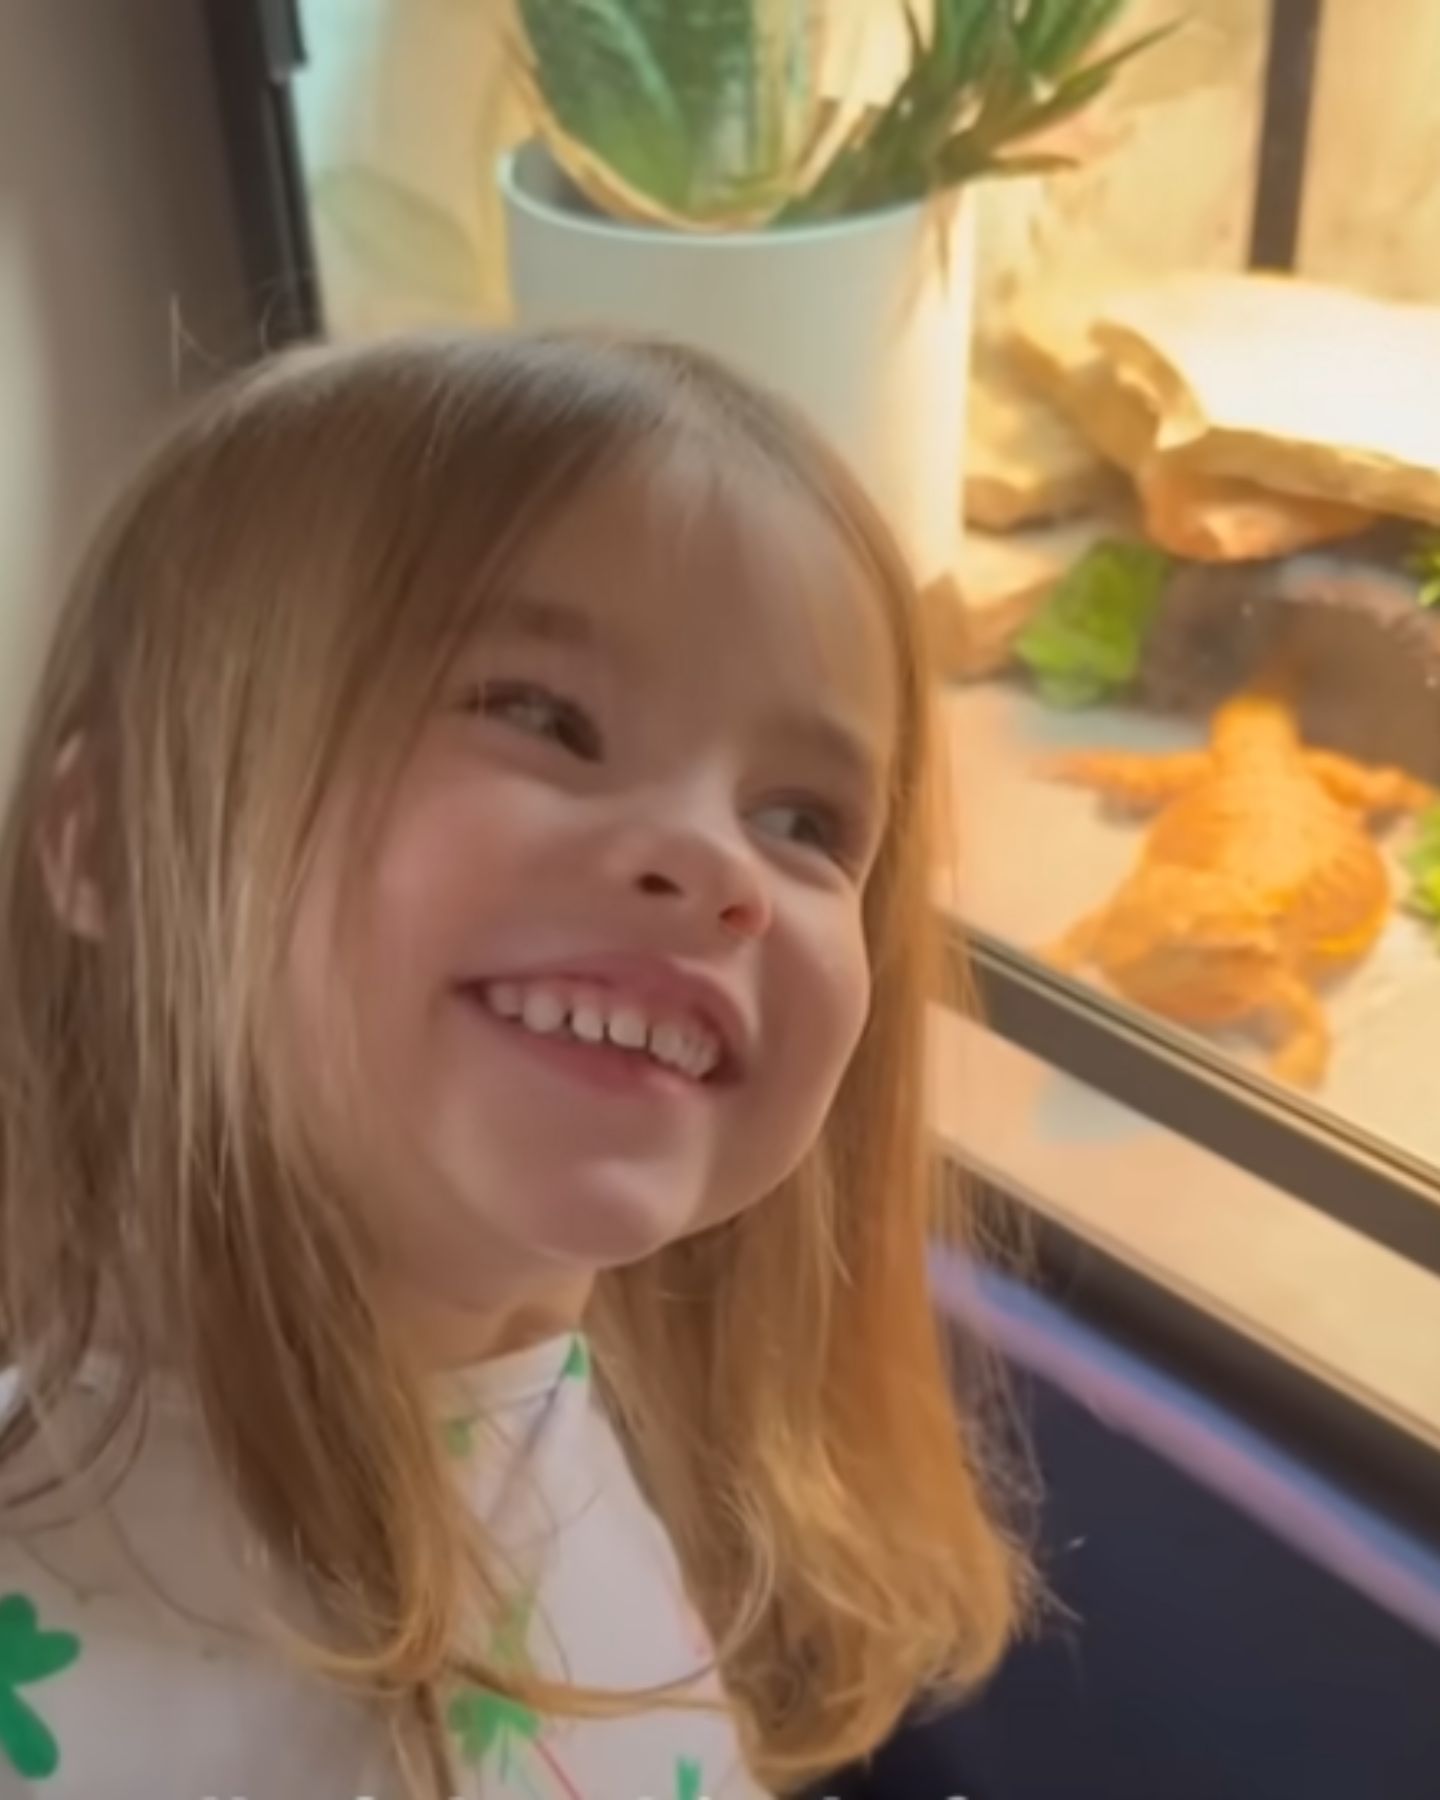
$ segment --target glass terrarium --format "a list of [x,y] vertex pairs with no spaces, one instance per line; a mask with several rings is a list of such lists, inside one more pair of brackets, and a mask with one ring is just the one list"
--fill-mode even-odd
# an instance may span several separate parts
[[[1196,0],[1171,38],[1126,69],[1091,122],[1083,167],[1056,177],[991,187],[979,196],[982,253],[958,598],[947,624],[952,724],[964,774],[966,862],[960,907],[979,934],[1052,974],[1058,991],[1103,996],[1157,1033],[1424,1165],[1440,1164],[1432,1056],[1440,999],[1440,321],[1439,9],[1427,0]],[[1139,25],[1174,16],[1164,0],[1143,0]]]
[[[982,1019],[939,1011],[935,1128],[952,1161],[1064,1238],[1062,1262],[1115,1277],[1104,1303],[1195,1348],[1195,1320],[1214,1326],[1217,1359],[1244,1345],[1246,1390],[1271,1366],[1426,1446],[1432,1483],[1440,1445],[1440,1112],[1431,1099],[1431,1038],[1440,1010],[1440,252],[1440,5],[1433,0],[1054,0],[1073,23],[1098,23],[1097,55],[1170,27],[1041,140],[1027,139],[1007,177],[973,181],[945,249],[975,288],[946,320],[974,318],[962,493],[952,471],[967,328],[945,323],[899,440],[963,535],[929,589],[946,669],[959,861],[940,889],[980,978]],[[775,311],[784,235],[751,228],[777,197],[754,188],[754,168],[785,169],[808,143],[793,106],[817,83],[849,112],[886,105],[940,4],[966,28],[1043,16],[1012,0],[714,0],[692,10],[648,0],[591,8],[573,0],[299,0],[287,7],[211,0],[262,331],[361,335],[441,321],[493,324],[514,316],[514,272],[496,159],[537,129],[506,23],[529,20],[532,61],[551,51],[551,119],[589,206],[604,214],[612,177],[634,188],[654,147],[629,108],[595,112],[606,66],[585,43],[545,35],[556,19],[626,20],[659,50],[713,20],[726,56],[671,57],[676,110],[698,152],[692,187],[662,192],[663,206],[705,212],[707,255],[759,258],[765,301],[738,309],[776,386],[790,374]],[[883,362],[894,346],[877,330],[857,356],[835,354],[853,296],[885,285],[859,251],[796,315],[840,375]],[[586,307],[619,265],[594,258],[563,289]],[[647,309],[679,281],[645,277],[626,292]],[[975,123],[976,89],[948,123]]]

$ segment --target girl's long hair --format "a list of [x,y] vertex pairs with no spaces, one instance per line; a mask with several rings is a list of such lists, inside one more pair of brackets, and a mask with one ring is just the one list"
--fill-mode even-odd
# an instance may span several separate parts
[[[903,703],[887,832],[864,902],[875,986],[868,1025],[821,1138],[793,1178],[733,1222],[599,1280],[589,1324],[604,1392],[643,1485],[672,1535],[760,1778],[786,1789],[874,1748],[918,1693],[970,1689],[998,1660],[1024,1599],[1025,1559],[998,1519],[978,1420],[957,1410],[946,1343],[927,1299],[926,1246],[940,1219],[926,1124],[924,1021],[939,978],[930,892],[935,823],[928,682],[915,593],[884,526],[840,464],[783,409],[699,355],[662,345],[470,334],[292,353],[209,399],[152,458],[115,509],[61,614],[25,738],[0,849],[0,1335],[24,1396],[0,1437],[0,1467],[14,1460],[101,1337],[123,1373],[102,1438],[142,1413],[148,1377],[162,1359],[186,1372],[217,1458],[252,1525],[301,1572],[322,1622],[307,1653],[390,1709],[400,1739],[418,1720],[441,1782],[442,1691],[457,1679],[522,1693],[526,1682],[473,1653],[497,1587],[482,1530],[463,1513],[445,1464],[424,1382],[374,1301],[362,1216],[310,1140],[282,1043],[284,955],[319,811],[338,774],[369,758],[380,792],[395,773],[453,650],[503,594],[507,570],[580,489],[632,457],[693,457],[743,506],[746,480],[823,520],[856,561],[888,623]],[[102,898],[97,932],[59,918],[36,853],[67,768],[85,872]]]

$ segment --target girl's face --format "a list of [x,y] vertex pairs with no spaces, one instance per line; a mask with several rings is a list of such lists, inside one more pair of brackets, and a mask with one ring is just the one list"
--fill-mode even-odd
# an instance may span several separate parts
[[[345,806],[333,805],[301,903],[293,969],[302,1045],[321,1078],[322,1113],[378,1200],[380,1243],[407,1288],[444,1306],[485,1310],[552,1282],[631,1262],[752,1205],[790,1173],[816,1138],[862,1028],[870,995],[862,895],[883,829],[895,706],[893,660],[879,608],[823,527],[776,500],[774,529],[739,531],[712,508],[656,530],[657,480],[601,483],[545,534],[518,578],[513,604],[459,658],[341,910]],[[342,1031],[352,1033],[364,1091],[345,1108],[322,1080]]]

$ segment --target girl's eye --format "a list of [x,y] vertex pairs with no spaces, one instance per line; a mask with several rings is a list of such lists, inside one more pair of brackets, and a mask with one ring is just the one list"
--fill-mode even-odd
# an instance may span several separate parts
[[756,829],[783,842],[820,853],[841,867],[849,869],[858,861],[857,842],[859,834],[853,822],[833,806],[821,801],[806,799],[774,802],[751,815]]
[[496,720],[535,737],[552,740],[573,755],[587,761],[599,761],[602,749],[600,734],[592,719],[580,706],[535,683],[496,680],[467,692],[463,709]]

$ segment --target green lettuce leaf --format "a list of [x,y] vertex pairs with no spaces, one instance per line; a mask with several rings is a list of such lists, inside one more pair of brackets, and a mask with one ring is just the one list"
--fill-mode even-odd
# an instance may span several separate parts
[[1057,583],[1045,605],[1020,634],[1015,646],[1018,657],[1034,676],[1039,694],[1048,704],[1069,709],[1091,705],[1127,689],[1138,673],[1144,642],[1154,616],[1170,566],[1169,557],[1147,545],[1119,540],[1104,540],[1092,547]]
[[1414,837],[1402,860],[1410,880],[1410,887],[1405,899],[1406,908],[1416,915],[1440,924],[1440,803],[1436,803],[1421,814],[1417,820]]

